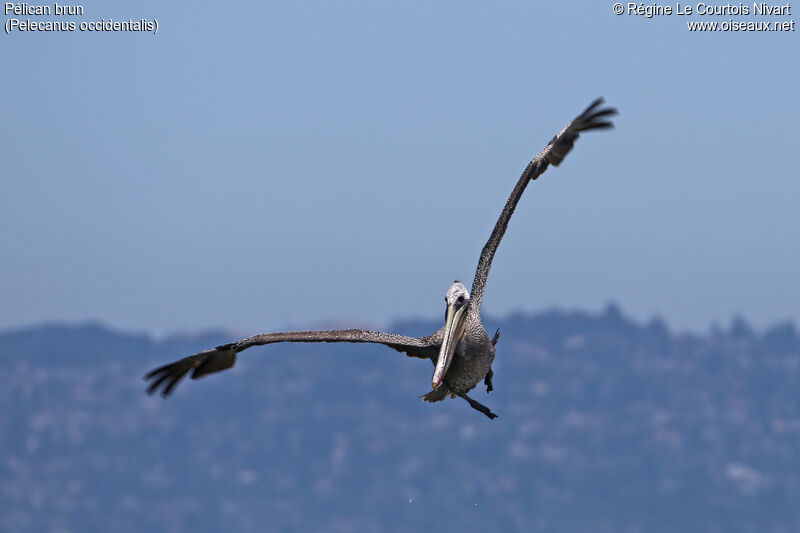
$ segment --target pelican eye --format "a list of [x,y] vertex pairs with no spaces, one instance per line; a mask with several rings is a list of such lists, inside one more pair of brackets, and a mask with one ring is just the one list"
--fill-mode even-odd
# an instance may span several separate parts
[[459,295],[458,300],[457,298],[458,303],[464,303],[465,297],[463,295]]

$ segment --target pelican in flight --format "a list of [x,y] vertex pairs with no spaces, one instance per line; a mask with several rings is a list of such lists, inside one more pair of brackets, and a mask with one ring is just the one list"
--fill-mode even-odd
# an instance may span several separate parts
[[431,360],[435,367],[432,377],[432,390],[422,397],[429,402],[437,402],[449,398],[462,397],[472,407],[492,419],[497,416],[487,407],[466,395],[483,380],[488,392],[492,390],[492,368],[499,331],[490,339],[481,321],[480,308],[492,261],[517,204],[529,182],[536,179],[551,165],[558,166],[569,152],[580,133],[590,130],[612,128],[613,124],[608,117],[616,114],[616,109],[600,106],[604,103],[600,97],[556,135],[539,154],[530,161],[511,193],[480,256],[470,292],[461,281],[456,280],[446,292],[446,317],[444,326],[429,336],[416,338],[398,334],[357,329],[283,332],[261,334],[204,351],[152,370],[144,379],[150,382],[147,391],[150,395],[160,390],[164,397],[169,396],[181,380],[191,371],[191,378],[195,379],[230,368],[235,364],[238,353],[254,346],[284,342],[339,342],[383,344],[408,356]]

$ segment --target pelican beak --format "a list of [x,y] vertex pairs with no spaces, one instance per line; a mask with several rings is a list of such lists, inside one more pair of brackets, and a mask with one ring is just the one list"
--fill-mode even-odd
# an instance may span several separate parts
[[465,305],[458,308],[451,304],[447,306],[444,336],[434,373],[432,379],[432,384],[434,391],[439,386],[452,361],[455,350],[458,343],[463,335],[465,326]]

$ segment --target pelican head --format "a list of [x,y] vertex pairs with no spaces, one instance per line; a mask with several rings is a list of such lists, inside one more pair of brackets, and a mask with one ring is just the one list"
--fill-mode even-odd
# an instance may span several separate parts
[[439,386],[452,361],[456,348],[464,333],[466,318],[466,312],[470,299],[469,293],[464,285],[457,279],[448,290],[445,297],[446,305],[446,321],[443,340],[432,380],[432,385],[434,390]]

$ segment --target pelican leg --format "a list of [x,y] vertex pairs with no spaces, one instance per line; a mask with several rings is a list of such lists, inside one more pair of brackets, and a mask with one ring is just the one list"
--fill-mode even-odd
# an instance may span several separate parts
[[491,367],[490,367],[489,371],[485,377],[484,382],[487,388],[487,393],[493,391],[493,386],[492,382],[493,374]]
[[493,419],[499,416],[494,413],[487,407],[474,400],[469,397],[464,393],[459,393],[458,395],[467,401],[472,408],[477,410],[484,414],[491,419]]
[[[487,394],[493,390],[493,386],[492,382],[493,374],[491,367],[490,367],[489,371],[485,377],[484,382],[487,388]],[[496,346],[500,336],[500,330],[497,328],[496,332],[491,340],[492,346]]]

